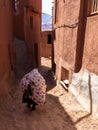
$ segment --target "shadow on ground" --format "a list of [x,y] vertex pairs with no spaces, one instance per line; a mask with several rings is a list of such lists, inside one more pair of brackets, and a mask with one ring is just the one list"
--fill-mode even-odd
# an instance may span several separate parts
[[[11,89],[11,95],[8,95],[7,100],[2,101],[0,104],[0,129],[3,130],[77,130],[74,125],[73,121],[61,105],[59,101],[58,97],[55,96],[47,93],[46,98],[46,104],[43,106],[42,107],[38,106],[36,110],[31,112],[31,111],[27,109],[26,104],[22,104],[21,101],[21,92],[19,86],[15,86],[18,88],[13,92]],[[14,85],[13,87],[15,87]]]

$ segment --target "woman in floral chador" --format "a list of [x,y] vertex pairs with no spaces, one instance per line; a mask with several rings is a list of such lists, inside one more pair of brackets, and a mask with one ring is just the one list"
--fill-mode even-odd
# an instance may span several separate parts
[[42,76],[38,71],[38,69],[33,69],[32,71],[27,74],[21,79],[20,84],[21,87],[23,91],[23,101],[24,103],[28,103],[28,107],[32,107],[29,105],[33,104],[32,109],[35,109],[36,104],[37,105],[41,105],[45,104],[46,92],[46,85],[45,80]]

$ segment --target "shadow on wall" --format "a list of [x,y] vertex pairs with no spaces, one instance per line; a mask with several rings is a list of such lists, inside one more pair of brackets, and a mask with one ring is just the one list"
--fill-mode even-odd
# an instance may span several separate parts
[[14,40],[14,44],[16,51],[15,49],[16,53],[16,62],[15,71],[16,77],[20,78],[21,77],[25,74],[29,72],[31,69],[32,71],[32,66],[28,55],[26,46],[25,42],[16,38]]

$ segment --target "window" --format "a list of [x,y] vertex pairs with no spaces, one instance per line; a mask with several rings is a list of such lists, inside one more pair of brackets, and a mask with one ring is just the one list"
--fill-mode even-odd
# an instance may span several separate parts
[[33,27],[33,18],[34,17],[30,16],[30,28],[32,31]]
[[98,13],[98,0],[90,0],[90,10],[89,8],[90,15]]
[[52,38],[51,34],[48,34],[48,44],[51,44],[52,42]]

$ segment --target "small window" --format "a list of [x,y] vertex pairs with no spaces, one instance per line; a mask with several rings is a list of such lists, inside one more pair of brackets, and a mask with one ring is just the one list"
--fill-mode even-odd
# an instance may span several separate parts
[[52,42],[52,38],[51,34],[48,34],[48,44],[51,44]]
[[90,3],[90,11],[89,9],[90,15],[98,13],[98,0],[91,0]]
[[33,18],[34,17],[30,16],[30,28],[32,31],[33,27]]

